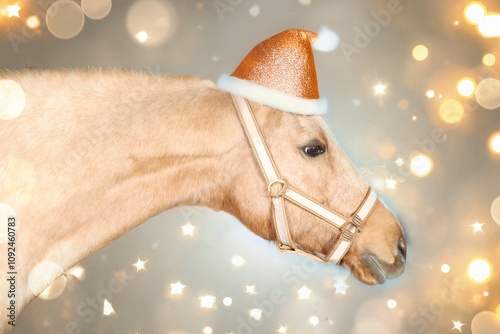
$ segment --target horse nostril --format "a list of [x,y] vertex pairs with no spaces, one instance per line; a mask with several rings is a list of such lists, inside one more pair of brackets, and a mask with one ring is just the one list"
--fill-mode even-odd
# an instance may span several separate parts
[[401,255],[402,260],[406,260],[406,246],[405,241],[403,237],[401,237],[398,242],[398,248],[399,252]]

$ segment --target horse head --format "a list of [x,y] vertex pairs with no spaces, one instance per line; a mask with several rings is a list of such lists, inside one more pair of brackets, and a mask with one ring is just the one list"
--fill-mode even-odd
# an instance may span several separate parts
[[[267,147],[277,170],[284,181],[316,203],[341,217],[351,217],[359,208],[366,196],[369,185],[363,180],[339,145],[321,117],[291,114],[258,104],[251,103],[257,126]],[[377,284],[398,276],[405,270],[406,246],[402,228],[393,213],[380,201],[376,200],[362,225],[356,231],[351,245],[338,263],[347,266],[359,281],[369,284]],[[234,184],[228,197],[226,210],[233,214],[251,230],[264,238],[280,242],[274,223],[272,199],[268,193],[268,184],[249,141],[244,141],[239,148],[240,152],[237,159],[240,163],[235,165]],[[316,214],[312,213],[293,202],[285,200],[284,205],[290,238],[295,250],[309,254],[322,261],[326,261],[342,238],[341,229],[329,223]]]
[[326,101],[319,98],[311,44],[318,38],[314,32],[292,29],[273,36],[254,47],[230,76],[224,75],[219,79],[218,87],[232,94],[234,104],[247,139],[243,153],[237,160],[242,163],[234,168],[239,169],[229,201],[235,208],[227,208],[253,231],[266,238],[275,240],[280,251],[294,252],[327,262],[347,265],[357,279],[368,284],[382,283],[387,279],[399,276],[405,270],[406,246],[402,228],[393,213],[383,204],[357,172],[335,140],[333,135],[319,115],[326,111]]

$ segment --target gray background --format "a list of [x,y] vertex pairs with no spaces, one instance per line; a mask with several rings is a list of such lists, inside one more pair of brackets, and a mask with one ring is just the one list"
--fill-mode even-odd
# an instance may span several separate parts
[[[295,1],[171,1],[177,23],[171,38],[156,46],[148,47],[135,42],[127,32],[125,15],[134,1],[116,0],[109,15],[98,22],[87,18],[82,32],[71,40],[58,40],[42,25],[36,34],[24,36],[21,43],[12,42],[12,34],[23,37],[21,21],[16,18],[0,18],[0,65],[1,69],[108,67],[144,69],[156,72],[195,75],[214,80],[222,73],[230,73],[254,44],[283,30],[294,27],[318,31],[324,26],[336,32],[343,43],[359,47],[359,52],[347,57],[340,48],[328,53],[315,52],[321,95],[329,101],[330,111],[325,117],[340,143],[356,166],[398,216],[406,232],[409,250],[407,269],[402,276],[381,286],[365,286],[348,276],[348,272],[332,265],[316,264],[295,256],[278,254],[273,245],[253,235],[231,216],[201,208],[176,209],[159,215],[83,261],[85,276],[82,280],[69,275],[63,294],[52,300],[34,300],[19,318],[15,333],[202,333],[205,326],[210,326],[214,333],[275,333],[283,325],[289,333],[454,333],[452,320],[463,322],[462,333],[471,333],[471,321],[480,311],[494,311],[500,304],[499,280],[500,228],[490,216],[490,205],[500,194],[500,157],[488,151],[487,140],[492,133],[500,130],[500,110],[484,110],[471,98],[462,98],[454,91],[457,79],[467,76],[478,82],[485,77],[499,77],[500,45],[498,38],[484,38],[464,20],[462,12],[468,1],[446,0],[400,1],[400,13],[394,14],[360,46],[355,30],[378,25],[375,16],[396,1],[330,1],[312,0],[309,5]],[[416,150],[426,152],[435,163],[432,172],[425,178],[415,177],[393,162],[399,157],[407,161]],[[439,103],[438,94],[461,101],[465,106],[465,118],[457,125],[446,124],[437,117]],[[465,275],[469,261],[478,256],[487,258],[493,266],[493,275],[486,284],[473,284]],[[21,17],[44,11],[52,1],[24,1]],[[430,50],[429,58],[417,63],[410,54],[416,44],[425,44]],[[207,293],[216,296],[216,309],[200,309],[199,297]],[[170,284],[180,280],[186,287],[182,296],[173,299],[169,292]],[[481,64],[481,57],[488,52],[497,55],[497,64],[491,68]],[[305,284],[312,292],[310,299],[299,301],[296,290]],[[260,322],[249,320],[248,310],[261,307],[264,316]],[[102,316],[103,297],[111,302],[116,313],[110,316]],[[346,277],[347,294],[337,293],[333,285],[341,277]],[[194,237],[183,236],[181,228],[188,221],[196,227]],[[374,96],[373,87],[379,82],[387,84],[386,95]],[[138,257],[148,260],[145,270],[137,272],[133,266]],[[394,153],[388,156],[377,154],[383,145],[393,145]],[[236,253],[247,261],[240,267],[233,266],[230,261]],[[491,0],[483,2],[490,11],[500,11],[499,2]],[[121,286],[110,291],[109,282],[116,282],[117,276],[126,277]],[[397,181],[397,189],[385,189],[384,182],[388,177]],[[484,223],[483,232],[473,233],[471,223]],[[245,285],[255,285],[256,295],[245,294]],[[428,100],[424,93],[433,88],[437,97]],[[387,299],[396,299],[396,309],[388,309]],[[451,271],[445,274],[439,268],[445,263],[450,265]],[[250,10],[256,4],[260,10],[257,16],[251,15]],[[222,300],[231,296],[233,303],[225,307]],[[443,134],[437,142],[432,135],[435,130]],[[225,12],[217,12],[216,5],[227,5]],[[273,301],[270,294],[278,292],[282,298]],[[317,316],[318,324],[314,327],[308,320]]]

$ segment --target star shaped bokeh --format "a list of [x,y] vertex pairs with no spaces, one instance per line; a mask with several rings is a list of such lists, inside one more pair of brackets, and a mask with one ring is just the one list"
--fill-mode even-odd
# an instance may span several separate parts
[[131,265],[134,266],[136,268],[136,272],[139,272],[141,270],[146,270],[145,265],[148,261],[149,260],[142,261],[139,257],[138,260],[133,264]]
[[462,327],[466,324],[464,324],[459,321],[452,320],[453,324],[453,326],[452,330],[456,330],[455,329],[459,331],[460,332],[462,332]]
[[13,5],[9,5],[6,7],[7,15],[9,18],[16,17],[20,18],[20,16],[19,12],[21,9],[21,7],[19,5],[15,4]]
[[479,221],[476,221],[474,224],[470,225],[473,229],[473,233],[476,234],[478,232],[485,232],[482,229],[482,225],[483,227],[484,223],[479,223]]
[[171,283],[170,286],[170,294],[173,295],[182,295],[183,293],[183,291],[186,286],[184,285],[179,281],[175,282],[177,283]]
[[189,222],[188,221],[185,225],[181,226],[183,233],[183,235],[189,236],[193,236],[194,234],[195,226],[194,226]]
[[313,291],[306,286],[304,285],[297,291],[298,295],[298,298],[301,299],[310,299],[310,297],[312,292]]

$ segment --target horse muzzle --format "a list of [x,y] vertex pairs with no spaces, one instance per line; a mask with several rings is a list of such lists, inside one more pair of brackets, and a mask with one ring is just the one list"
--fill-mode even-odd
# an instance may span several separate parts
[[368,284],[383,284],[386,280],[395,278],[401,275],[405,271],[406,257],[406,244],[403,235],[398,241],[396,253],[392,262],[380,259],[376,255],[369,253],[363,254],[361,258],[365,268],[367,278],[362,281]]

